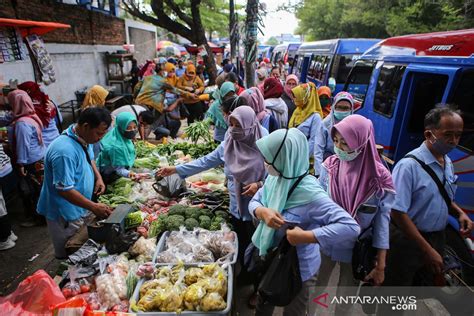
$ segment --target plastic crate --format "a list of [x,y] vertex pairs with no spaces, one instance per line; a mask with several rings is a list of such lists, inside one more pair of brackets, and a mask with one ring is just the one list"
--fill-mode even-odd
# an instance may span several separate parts
[[[225,309],[221,311],[212,311],[208,312],[198,311],[182,311],[179,315],[191,315],[195,316],[218,315],[229,315],[232,307],[233,291],[233,281],[234,283],[233,269],[231,265],[226,265],[225,270],[227,273],[227,290],[226,301],[227,305]],[[138,316],[165,316],[178,315],[178,313],[174,312],[147,312],[139,311],[135,312],[130,309],[129,312],[134,313]],[[138,281],[133,294],[130,300],[138,303],[139,299],[139,290],[141,285],[147,280],[143,278]],[[193,267],[200,267],[206,264],[188,264],[183,266],[186,268]],[[213,264],[211,263],[205,263],[208,264]]]
[[[164,266],[172,264],[177,264],[175,263],[157,263],[156,261],[158,254],[166,250],[165,248],[166,244],[166,240],[167,240],[170,234],[170,231],[165,231],[162,235],[159,242],[154,255],[153,254],[152,262],[159,266]],[[232,265],[236,263],[237,262],[238,254],[238,238],[237,234],[233,231],[230,232],[234,235],[234,247],[235,251],[233,255],[231,260],[229,262],[225,262],[223,263],[228,263]],[[213,262],[198,262],[194,263],[195,262],[189,264],[199,264],[201,265],[210,264]]]

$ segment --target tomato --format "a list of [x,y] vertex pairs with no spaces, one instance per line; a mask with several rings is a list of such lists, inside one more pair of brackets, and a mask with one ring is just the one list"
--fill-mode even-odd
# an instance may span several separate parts
[[64,288],[63,287],[62,292],[65,298],[69,298],[73,296],[72,294],[72,290],[68,288]]

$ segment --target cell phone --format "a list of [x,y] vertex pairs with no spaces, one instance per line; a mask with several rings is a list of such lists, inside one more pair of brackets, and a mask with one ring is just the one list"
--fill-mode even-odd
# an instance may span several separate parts
[[285,223],[282,226],[282,228],[287,229],[295,228],[294,227],[299,225],[301,223],[297,221],[295,221],[284,219]]

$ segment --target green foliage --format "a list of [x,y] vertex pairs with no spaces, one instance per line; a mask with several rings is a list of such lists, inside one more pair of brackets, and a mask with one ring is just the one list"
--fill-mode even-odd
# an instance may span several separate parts
[[304,34],[307,41],[335,38],[355,37],[380,38],[408,34],[450,30],[468,28],[472,27],[474,23],[474,4],[456,0],[439,0],[435,1],[417,0],[400,0],[396,1],[384,0],[303,0],[293,7],[299,22],[297,33]]
[[211,121],[210,119],[206,119],[202,121],[198,121],[191,124],[185,129],[185,132],[188,138],[195,144],[197,143],[200,138],[204,140],[206,142],[212,142],[212,134],[210,130]]
[[265,43],[266,45],[270,45],[274,46],[279,44],[279,41],[274,37],[270,37]]

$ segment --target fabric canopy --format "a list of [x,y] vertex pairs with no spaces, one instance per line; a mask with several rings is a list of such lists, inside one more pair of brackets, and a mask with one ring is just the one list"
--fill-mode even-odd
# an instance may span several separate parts
[[42,35],[59,28],[70,28],[71,26],[67,24],[58,23],[52,22],[44,22],[24,20],[0,18],[0,26],[4,26],[17,27],[19,28],[22,36],[26,36],[32,34]]
[[[220,47],[213,43],[212,42],[208,42],[209,45],[211,49],[214,54],[223,53],[224,53],[224,47]],[[197,46],[193,45],[185,45],[186,50],[191,54],[193,55],[197,55],[199,53],[199,49]]]

